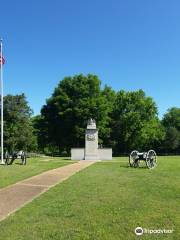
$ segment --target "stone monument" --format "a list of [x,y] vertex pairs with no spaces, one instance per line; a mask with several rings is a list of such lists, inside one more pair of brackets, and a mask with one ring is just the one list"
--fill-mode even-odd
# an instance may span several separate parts
[[74,160],[112,160],[112,149],[108,148],[99,148],[98,145],[98,129],[96,128],[96,124],[95,120],[91,119],[88,120],[86,131],[85,134],[85,149],[83,148],[72,148],[71,151],[71,159]]
[[85,136],[85,160],[97,160],[98,158],[98,129],[96,128],[96,124],[95,120],[91,119],[88,122],[86,131]]

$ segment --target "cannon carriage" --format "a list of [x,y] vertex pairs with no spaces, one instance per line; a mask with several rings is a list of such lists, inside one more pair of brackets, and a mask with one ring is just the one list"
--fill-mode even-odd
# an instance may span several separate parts
[[139,167],[140,161],[142,160],[146,162],[146,166],[150,169],[152,169],[157,166],[157,155],[155,151],[154,150],[150,150],[147,152],[138,152],[137,150],[133,150],[130,154],[129,157],[129,163],[131,167],[135,167],[135,168]]
[[5,160],[5,164],[7,165],[11,165],[14,161],[16,159],[21,159],[21,161],[22,165],[26,165],[26,159],[27,157],[25,152],[21,150],[21,151],[14,152],[10,154],[7,150],[5,153],[5,157],[4,155]]

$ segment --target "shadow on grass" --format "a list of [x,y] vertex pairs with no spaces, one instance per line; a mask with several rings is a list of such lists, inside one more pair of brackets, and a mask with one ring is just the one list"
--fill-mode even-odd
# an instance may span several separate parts
[[[121,168],[134,169],[149,169],[145,166],[141,166],[134,168],[136,167],[132,167],[128,165],[123,164],[125,165],[121,165],[120,163],[118,164],[118,162],[111,162],[111,164],[117,164],[119,165],[117,166]],[[99,162],[100,164],[103,162]],[[102,163],[107,163],[105,162],[104,162]]]
[[138,167],[134,168],[136,167],[124,166],[119,166],[123,168],[136,169],[149,169],[145,166],[142,166]]

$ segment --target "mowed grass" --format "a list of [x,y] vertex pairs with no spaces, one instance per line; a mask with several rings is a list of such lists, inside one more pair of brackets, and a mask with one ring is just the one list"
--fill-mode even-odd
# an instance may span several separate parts
[[28,158],[27,161],[27,165],[20,165],[21,161],[19,159],[15,160],[13,164],[8,166],[4,165],[0,165],[0,188],[2,188],[9,185],[30,177],[41,173],[45,171],[63,166],[68,164],[72,164],[74,161],[67,160],[63,158],[62,158],[42,157],[40,158]]
[[[180,198],[180,157],[159,157],[158,162],[158,168],[151,170],[144,167],[137,169],[128,167],[127,158],[116,158],[111,162],[99,162],[74,175],[62,183],[54,187],[44,194],[9,217],[5,220],[1,222],[1,230],[0,239],[7,240],[68,240],[104,240],[163,239],[180,240]],[[173,229],[173,234],[145,234],[142,236],[136,236],[133,231],[138,226],[149,229]]]

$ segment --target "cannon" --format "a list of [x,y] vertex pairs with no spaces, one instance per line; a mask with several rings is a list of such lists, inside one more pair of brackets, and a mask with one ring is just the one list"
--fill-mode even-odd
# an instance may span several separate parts
[[150,150],[147,152],[138,152],[137,150],[133,150],[130,154],[129,157],[129,161],[130,167],[134,167],[135,168],[139,167],[140,161],[142,160],[146,162],[146,166],[150,169],[152,169],[157,166],[157,155],[155,151],[154,150]]
[[11,154],[9,154],[7,150],[5,153],[5,163],[6,165],[10,165],[15,161],[13,160],[18,159],[20,158],[22,162],[22,165],[26,165],[26,157],[27,159],[26,154],[25,152],[21,150],[22,151],[14,152]]

